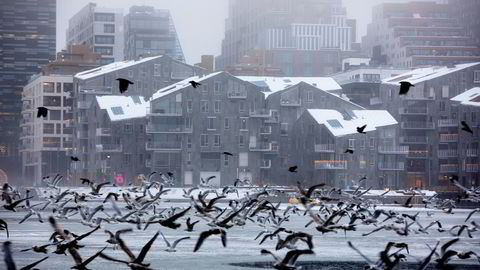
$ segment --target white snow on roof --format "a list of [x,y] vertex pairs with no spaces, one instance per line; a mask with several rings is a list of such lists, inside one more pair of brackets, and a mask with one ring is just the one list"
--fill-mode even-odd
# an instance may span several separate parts
[[191,86],[190,81],[201,82],[207,79],[215,76],[223,72],[216,72],[207,75],[201,76],[195,76],[188,78],[176,83],[163,88],[155,92],[152,96],[151,100],[153,100],[167,95],[185,88]]
[[132,119],[137,118],[141,118],[146,117],[147,111],[150,106],[150,102],[146,100],[143,96],[114,96],[110,95],[108,96],[96,96],[97,103],[98,103],[100,108],[106,110],[108,114],[111,121],[116,121]]
[[83,80],[89,79],[94,77],[108,73],[114,71],[120,70],[125,68],[131,66],[142,63],[148,62],[148,61],[163,57],[164,56],[160,55],[158,56],[148,57],[138,60],[131,60],[111,63],[94,69],[92,69],[75,74],[75,78]]
[[351,120],[345,120],[343,114],[336,110],[314,109],[310,109],[306,111],[316,120],[318,124],[324,125],[332,134],[334,136],[338,137],[357,133],[356,128],[365,125],[367,125],[364,131],[367,132],[375,130],[379,127],[393,125],[398,123],[388,111],[384,110],[354,110],[352,111],[354,115]]
[[435,67],[419,68],[393,77],[387,78],[382,81],[385,84],[399,85],[399,81],[407,81],[415,85],[415,84],[434,79],[455,72],[480,64],[480,62],[476,62],[474,63],[458,64],[453,67],[442,66],[440,67]]
[[461,103],[460,104],[464,105],[475,106],[480,107],[480,87],[475,87],[460,94],[450,99],[453,101],[457,101]]
[[260,87],[269,88],[264,93],[267,98],[271,94],[285,89],[295,85],[301,82],[304,82],[322,90],[327,91],[333,91],[342,89],[340,85],[331,77],[273,77],[251,76],[236,76],[241,80],[250,82]]

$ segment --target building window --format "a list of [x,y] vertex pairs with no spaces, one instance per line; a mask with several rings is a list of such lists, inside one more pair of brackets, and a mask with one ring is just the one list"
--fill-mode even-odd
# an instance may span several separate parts
[[115,25],[113,24],[104,24],[104,33],[115,33]]
[[206,85],[201,85],[200,88],[201,86],[201,90],[203,94],[208,94],[208,86]]
[[448,85],[444,85],[443,87],[442,85],[442,98],[448,98],[449,96],[449,87]]
[[208,135],[206,134],[201,134],[201,142],[200,146],[203,147],[208,147]]
[[242,134],[240,134],[239,137],[239,146],[242,147],[245,145],[245,136]]
[[219,81],[215,81],[214,84],[214,93],[215,95],[219,95],[221,90],[221,82]]
[[132,125],[130,124],[125,124],[124,127],[124,132],[127,133],[131,133],[132,131]]
[[371,137],[370,140],[370,148],[372,148],[372,150],[375,146],[375,138]]
[[439,106],[439,110],[442,112],[446,111],[445,110],[445,102],[444,101],[440,101]]
[[313,91],[308,91],[307,94],[307,102],[309,103],[313,102]]
[[188,100],[187,103],[187,112],[191,113],[193,108],[193,102],[192,100]]
[[187,148],[190,149],[192,148],[192,137],[191,136],[187,136]]
[[358,142],[360,142],[360,149],[365,149],[365,139],[362,139]]
[[244,113],[245,111],[245,103],[243,102],[239,102],[239,111],[240,113]]
[[476,112],[471,112],[471,118],[473,123],[477,122],[476,121]]
[[95,16],[95,21],[100,21],[113,22],[115,19],[115,14],[111,13],[95,13],[94,18]]
[[210,130],[216,130],[215,123],[216,118],[214,117],[209,117],[208,120],[208,124],[207,129]]
[[359,158],[359,168],[361,169],[365,169],[366,167],[366,161],[364,155],[360,155]]
[[161,64],[154,64],[154,76],[161,76],[162,67]]
[[59,110],[49,110],[48,114],[49,116],[49,120],[61,120],[61,111]]
[[218,100],[217,99],[214,103],[214,112],[216,113],[220,113],[220,101]]
[[288,134],[288,123],[281,123],[280,128],[280,134],[283,136],[287,136]]
[[192,158],[192,154],[191,152],[187,152],[187,154],[186,161],[187,165],[191,165]]
[[123,157],[123,161],[124,165],[129,165],[131,160],[131,154],[124,154]]
[[240,130],[248,130],[247,119],[248,118],[241,118],[240,121]]
[[480,83],[480,70],[475,70],[474,73],[474,83]]
[[230,127],[230,123],[229,125],[230,121],[229,123],[229,118],[224,118],[224,129],[229,129]]
[[223,155],[224,159],[224,165],[225,167],[229,166],[229,156],[227,155]]
[[201,101],[201,112],[204,113],[208,113],[208,101]]
[[54,83],[52,82],[44,82],[43,85],[43,92],[46,93],[54,93]]
[[98,44],[114,44],[114,36],[99,35],[95,35],[95,43]]
[[[95,53],[97,53],[103,55],[113,55],[113,48],[111,47],[105,47],[99,46],[95,46],[94,49]],[[133,73],[132,76],[133,78]]]
[[215,147],[219,147],[221,143],[221,140],[220,135],[214,135],[214,142],[213,146]]
[[134,74],[133,70],[129,70],[128,72],[128,76],[129,78],[133,78]]
[[355,144],[355,139],[349,139],[348,142],[348,147],[351,149],[355,149],[355,145],[354,142]]

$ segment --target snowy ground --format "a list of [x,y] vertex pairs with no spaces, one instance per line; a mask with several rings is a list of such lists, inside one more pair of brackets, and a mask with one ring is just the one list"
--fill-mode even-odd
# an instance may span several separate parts
[[[275,241],[267,241],[261,246],[253,239],[263,229],[259,225],[249,222],[245,227],[234,227],[227,231],[228,244],[226,248],[222,247],[219,237],[214,237],[207,239],[201,249],[193,254],[193,248],[200,231],[210,228],[202,220],[193,233],[184,231],[185,224],[179,230],[174,230],[157,225],[151,226],[145,231],[136,230],[132,233],[127,234],[123,237],[134,253],[138,253],[142,247],[153,235],[157,230],[161,230],[167,238],[173,240],[187,235],[193,238],[180,243],[175,253],[164,252],[165,244],[161,236],[156,240],[145,261],[150,262],[153,269],[216,269],[237,270],[250,268],[228,265],[235,262],[273,261],[270,256],[266,257],[260,255],[260,248],[274,250]],[[399,241],[409,243],[411,255],[418,257],[426,256],[429,251],[425,244],[434,245],[438,240],[443,243],[452,238],[448,233],[439,233],[432,228],[429,235],[423,234],[416,234],[406,237],[397,236],[394,232],[379,232],[367,237],[362,237],[361,234],[372,230],[372,227],[360,226],[356,232],[348,232],[346,236],[342,233],[334,234],[330,233],[322,235],[312,227],[304,228],[305,224],[309,221],[308,217],[292,215],[289,222],[285,223],[285,227],[298,231],[304,231],[314,235],[315,255],[300,257],[300,261],[359,261],[363,259],[347,246],[347,240],[351,241],[366,254],[373,259],[377,259],[378,252],[384,248],[388,241]],[[30,252],[21,253],[18,251],[35,245],[46,244],[53,230],[47,221],[42,224],[33,219],[19,225],[19,220],[24,216],[24,212],[13,213],[0,210],[0,217],[8,222],[10,231],[10,240],[13,244],[13,256],[19,268],[45,256],[46,255]],[[440,219],[446,229],[458,224],[462,224],[469,210],[454,210],[455,214],[446,214],[436,210],[432,217],[428,217],[425,209],[415,209],[395,208],[403,212],[413,214],[420,210],[420,222],[425,225],[434,220]],[[85,258],[91,255],[106,245],[107,236],[102,229],[115,230],[135,226],[128,224],[104,224],[103,228],[80,242],[87,247],[80,249],[80,254]],[[38,266],[39,269],[67,269],[74,265],[72,257],[48,253],[49,259]],[[480,255],[480,232],[473,232],[474,238],[462,237],[459,243],[455,244],[452,248],[462,251],[473,250]],[[58,222],[64,227],[78,234],[86,232],[91,228],[79,224],[78,215],[71,219]],[[123,265],[110,262],[98,258],[89,265],[89,269],[128,269]],[[105,253],[118,258],[127,259],[126,255],[120,250],[114,250],[109,247]],[[177,206],[186,207],[189,203],[162,203],[163,207]],[[0,242],[7,240],[5,232],[0,230]],[[480,213],[476,213],[471,219],[480,223]],[[415,261],[415,257],[409,257],[408,261]],[[194,220],[200,219],[194,216],[191,210],[191,215]],[[107,212],[111,211],[107,202],[106,207]],[[2,261],[0,269],[6,269]],[[471,263],[479,263],[471,259]],[[48,214],[44,213],[45,221]],[[282,205],[283,209],[288,205]]]

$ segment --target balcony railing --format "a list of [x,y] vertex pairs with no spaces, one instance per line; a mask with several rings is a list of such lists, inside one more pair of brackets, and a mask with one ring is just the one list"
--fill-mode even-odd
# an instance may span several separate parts
[[80,109],[89,109],[91,104],[89,103],[91,102],[82,101],[78,101],[77,103],[77,107]]
[[434,129],[435,127],[434,123],[432,122],[413,121],[408,121],[410,122],[403,122],[401,123],[401,127],[404,129]]
[[113,135],[110,133],[112,133],[110,128],[97,128],[96,131],[96,136],[109,136]]
[[458,125],[458,120],[454,119],[441,119],[439,120],[438,121],[438,127],[457,127]]
[[233,92],[235,91],[231,91],[227,92],[227,94],[228,98],[235,99],[246,99],[247,97],[247,92],[245,91]]
[[405,164],[403,162],[395,163],[387,163],[379,162],[378,165],[378,169],[381,170],[405,170]]
[[347,169],[347,161],[345,160],[316,160],[314,163],[315,169],[337,170],[343,170]]
[[267,135],[272,134],[272,127],[270,126],[265,126],[260,128],[260,132],[258,132],[262,135]]
[[473,149],[469,148],[471,149],[466,149],[466,156],[469,157],[478,157],[478,149]]
[[451,149],[447,150],[438,150],[438,157],[441,158],[457,157],[458,155],[458,153],[456,149]]
[[173,110],[155,109],[151,110],[150,108],[147,108],[147,115],[150,116],[182,116],[183,114],[183,112],[181,108],[180,108]]
[[260,168],[263,169],[267,169],[271,168],[271,160],[262,160],[261,163]]
[[314,148],[315,152],[320,153],[334,153],[335,151],[335,145],[333,144],[315,144]]
[[106,87],[90,88],[84,88],[80,89],[80,93],[87,94],[97,95],[100,94],[112,94],[112,87],[110,86],[111,87]]
[[457,172],[458,170],[458,165],[456,164],[443,164],[441,165],[440,166],[440,172],[443,173],[450,173]]
[[271,110],[258,110],[254,111],[250,111],[250,117],[255,118],[268,118],[272,117],[272,113]]
[[378,146],[378,153],[385,154],[408,154],[409,151],[409,147],[407,146]]
[[400,143],[407,144],[427,144],[428,142],[428,137],[424,136],[404,136],[400,137]]
[[146,133],[192,133],[193,129],[190,127],[188,128],[184,126],[174,126],[160,125],[156,125],[150,124],[146,126]]
[[399,108],[399,114],[408,115],[424,115],[428,114],[428,110],[427,107],[409,107],[403,108]]
[[480,165],[478,164],[466,164],[465,167],[465,172],[471,172],[475,173],[480,172]]
[[418,96],[408,95],[404,98],[407,100],[428,100],[426,101],[431,100],[435,100],[435,97],[433,96]]
[[110,152],[122,152],[123,150],[123,146],[120,144],[97,144],[96,147],[96,151],[101,153]]
[[301,100],[295,100],[291,99],[293,100],[287,99],[281,99],[280,101],[280,105],[283,106],[301,106]]
[[428,151],[424,150],[409,150],[408,154],[407,155],[408,158],[427,158],[428,156]]
[[439,139],[439,141],[443,143],[448,142],[457,142],[458,140],[458,134],[440,134]]
[[146,150],[161,151],[178,151],[182,150],[182,142],[180,141],[166,141],[160,142],[146,142]]
[[254,146],[253,144],[249,145],[249,150],[252,151],[257,152],[261,152],[276,151],[274,145],[271,143],[256,143]]

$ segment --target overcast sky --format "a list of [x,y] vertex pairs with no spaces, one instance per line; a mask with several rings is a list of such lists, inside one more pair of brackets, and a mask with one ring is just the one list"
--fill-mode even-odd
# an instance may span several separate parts
[[[228,0],[57,0],[57,52],[65,47],[65,32],[68,26],[68,20],[83,7],[90,2],[95,2],[98,6],[105,7],[123,8],[125,15],[131,5],[150,5],[162,9],[169,9],[173,17],[176,28],[186,59],[187,63],[192,64],[199,62],[201,55],[208,54],[219,55],[221,50],[221,42],[224,36],[224,21],[227,15]],[[348,17],[357,20],[357,42],[366,33],[366,25],[371,21],[371,8],[384,0],[342,0],[347,9]],[[397,1],[406,2],[409,0],[387,0],[388,2]]]

